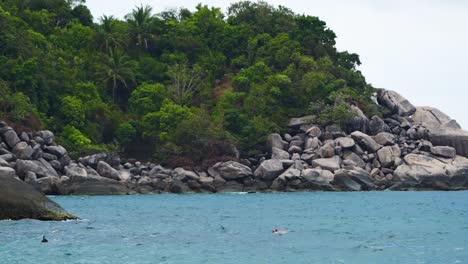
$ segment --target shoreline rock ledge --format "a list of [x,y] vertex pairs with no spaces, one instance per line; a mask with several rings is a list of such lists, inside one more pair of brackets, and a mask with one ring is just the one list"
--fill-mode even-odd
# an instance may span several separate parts
[[414,106],[405,98],[396,92],[382,89],[377,92],[377,103],[388,109],[388,115],[367,117],[356,105],[351,108],[357,115],[346,122],[343,129],[336,125],[320,126],[315,122],[316,118],[312,115],[290,119],[285,135],[271,134],[265,143],[268,150],[262,154],[224,162],[220,162],[205,170],[182,168],[165,168],[160,165],[148,162],[144,163],[132,160],[122,160],[116,156],[100,153],[72,160],[64,147],[56,145],[52,131],[41,131],[34,133],[18,133],[5,123],[0,121],[0,171],[17,180],[26,182],[44,194],[65,195],[92,195],[146,193],[211,193],[218,192],[327,191],[413,190],[468,190],[468,131],[462,130],[457,122],[435,108]]

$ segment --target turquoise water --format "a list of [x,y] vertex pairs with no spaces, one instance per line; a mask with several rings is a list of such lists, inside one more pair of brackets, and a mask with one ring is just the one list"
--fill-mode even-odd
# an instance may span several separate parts
[[[82,196],[52,197],[70,212],[80,216],[84,220],[61,222],[42,222],[34,220],[0,221],[0,263],[326,263],[468,263],[468,192],[387,192],[341,193],[314,192],[309,193],[252,194],[137,195],[129,196],[102,196],[94,197]],[[281,236],[270,233],[274,227],[290,230],[289,234]],[[43,233],[50,243],[40,243]]]

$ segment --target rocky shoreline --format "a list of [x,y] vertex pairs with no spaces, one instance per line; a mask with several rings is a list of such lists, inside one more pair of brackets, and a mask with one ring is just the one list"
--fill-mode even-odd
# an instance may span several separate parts
[[34,133],[18,133],[5,123],[0,121],[0,175],[17,179],[29,183],[44,194],[63,195],[93,195],[151,193],[193,193],[237,192],[304,191],[312,190],[335,191],[408,190],[464,190],[468,188],[468,132],[461,129],[455,121],[437,109],[426,107],[415,107],[398,93],[381,89],[377,95],[378,103],[389,110],[389,114],[383,118],[375,116],[368,119],[357,106],[350,106],[355,113],[354,117],[346,122],[343,129],[335,125],[322,127],[316,125],[314,115],[291,119],[288,125],[288,134],[271,134],[267,143],[269,153],[243,159],[217,163],[206,171],[188,170],[181,168],[168,169],[156,164],[133,161],[124,161],[117,157],[101,153],[72,160],[67,153],[66,149],[54,142],[54,134],[50,131],[41,131]]

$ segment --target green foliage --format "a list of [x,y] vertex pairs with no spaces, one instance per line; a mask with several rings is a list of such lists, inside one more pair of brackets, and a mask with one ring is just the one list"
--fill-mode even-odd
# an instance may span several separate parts
[[192,114],[187,106],[183,106],[176,104],[169,99],[165,99],[162,104],[160,110],[158,114],[159,116],[160,134],[159,136],[161,140],[168,138],[171,133],[176,130],[179,124],[183,121],[192,118]]
[[117,140],[123,145],[126,145],[130,143],[135,139],[137,130],[129,123],[127,122],[123,123],[121,123],[118,127],[115,133],[116,135]]
[[9,89],[4,82],[0,82],[0,107],[1,115],[5,118],[11,119],[12,121],[19,122],[24,120],[28,115],[32,114],[31,110],[33,110],[33,106],[27,96],[20,92],[12,93]]
[[62,112],[60,113],[64,122],[70,125],[78,128],[83,126],[85,122],[85,110],[84,106],[83,101],[76,97],[72,96],[67,96],[63,98],[62,99]]
[[116,139],[126,152],[131,145],[152,146],[158,158],[165,159],[175,155],[197,161],[230,154],[233,144],[245,153],[253,149],[261,149],[268,134],[281,131],[289,118],[315,113],[322,124],[341,123],[349,117],[349,104],[358,105],[368,116],[379,115],[381,111],[372,100],[374,89],[357,69],[361,62],[357,54],[336,50],[335,44],[336,34],[318,17],[295,14],[287,7],[275,7],[263,1],[254,2],[244,1],[232,4],[225,15],[219,8],[198,4],[193,12],[188,9],[170,10],[155,15],[151,6],[137,6],[122,20],[112,16],[102,16],[95,24],[84,0],[36,0],[32,1],[6,0],[0,2],[0,111],[7,120],[26,123],[31,116],[40,116],[47,128],[60,131],[64,142],[76,153],[111,148]]
[[156,83],[158,84],[152,84],[144,83],[139,86],[132,92],[129,100],[130,108],[133,112],[139,115],[144,115],[150,112],[156,112],[160,110],[161,104],[166,97],[166,92],[165,88],[162,84]]

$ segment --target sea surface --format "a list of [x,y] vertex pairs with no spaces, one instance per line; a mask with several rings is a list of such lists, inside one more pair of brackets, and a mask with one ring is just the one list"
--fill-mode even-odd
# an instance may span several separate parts
[[[345,193],[307,192],[302,193],[247,194],[237,193],[230,194],[144,195],[118,196],[79,196],[51,197],[67,210],[81,217],[80,221],[44,222],[34,220],[0,221],[0,263],[98,263],[316,263],[468,263],[468,192],[367,192]],[[290,231],[285,236],[271,233],[275,227]],[[47,237],[49,243],[40,243],[43,234]]]

